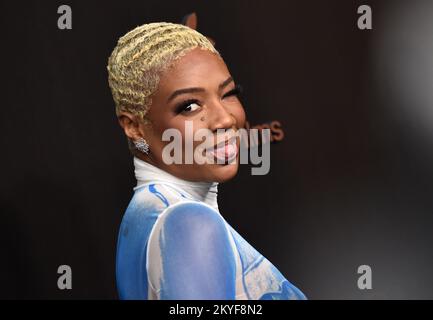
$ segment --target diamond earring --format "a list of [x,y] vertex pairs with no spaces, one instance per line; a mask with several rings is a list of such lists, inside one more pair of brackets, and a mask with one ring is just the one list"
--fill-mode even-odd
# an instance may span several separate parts
[[149,145],[145,139],[141,138],[138,138],[140,139],[134,141],[135,148],[140,151],[146,154],[150,153],[149,152]]

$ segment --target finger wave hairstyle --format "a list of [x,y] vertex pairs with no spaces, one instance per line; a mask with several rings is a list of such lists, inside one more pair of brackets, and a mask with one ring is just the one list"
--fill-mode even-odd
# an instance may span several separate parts
[[151,97],[158,87],[160,74],[170,66],[178,59],[194,48],[198,47],[212,52],[219,56],[220,54],[206,37],[195,30],[184,25],[164,22],[150,23],[137,27],[121,37],[108,60],[108,80],[115,104],[117,116],[122,111],[138,115],[144,120],[152,101]]

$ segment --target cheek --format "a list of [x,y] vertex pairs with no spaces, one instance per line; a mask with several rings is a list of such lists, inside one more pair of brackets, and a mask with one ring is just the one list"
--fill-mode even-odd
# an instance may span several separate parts
[[173,129],[182,133],[182,135],[183,135],[185,127],[184,120],[183,122],[181,118],[173,116],[171,113],[160,113],[153,123],[153,128],[155,132],[159,135],[159,138],[162,138],[162,135],[165,131],[169,129]]
[[197,143],[194,140],[194,136],[197,130],[202,129],[207,129],[206,123],[202,121],[198,118],[192,119],[179,118],[177,119],[172,119],[172,121],[168,121],[165,126],[166,129],[170,128],[180,132],[183,141],[188,138],[192,139],[193,143]]
[[149,127],[151,139],[154,153],[159,155],[157,156],[162,156],[162,149],[171,141],[162,141],[163,134],[169,129],[174,129],[179,131],[183,137],[184,127],[183,123],[181,124],[167,114],[162,114],[152,119],[152,124],[150,128]]

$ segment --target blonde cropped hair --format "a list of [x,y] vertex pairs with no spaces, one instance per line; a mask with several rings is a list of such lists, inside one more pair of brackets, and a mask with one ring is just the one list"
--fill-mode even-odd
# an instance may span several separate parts
[[159,75],[171,65],[177,59],[196,47],[210,51],[220,56],[218,52],[207,38],[195,30],[180,24],[161,22],[145,24],[135,28],[119,39],[108,61],[108,80],[115,104],[117,116],[122,110],[140,116],[143,120],[152,102],[151,95],[157,90],[159,82]]

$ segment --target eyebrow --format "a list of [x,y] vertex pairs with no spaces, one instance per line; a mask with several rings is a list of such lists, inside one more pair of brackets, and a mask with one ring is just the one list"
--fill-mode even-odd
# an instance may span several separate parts
[[[172,93],[169,97],[167,101],[168,102],[169,102],[179,95],[189,93],[201,92],[205,91],[204,88],[200,87],[193,87],[189,88],[186,88],[177,90]],[[230,77],[226,79],[226,80],[219,84],[218,89],[221,90],[227,86],[229,84],[235,80],[230,76]]]

